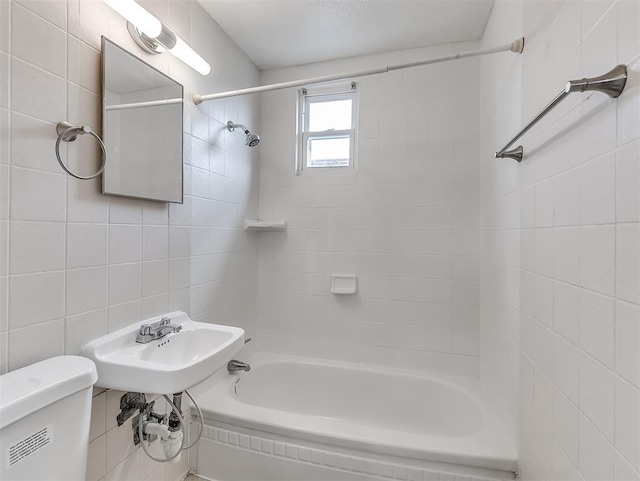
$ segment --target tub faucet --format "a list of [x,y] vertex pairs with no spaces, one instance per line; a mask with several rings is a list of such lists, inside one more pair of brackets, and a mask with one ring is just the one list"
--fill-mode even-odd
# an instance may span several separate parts
[[229,372],[245,371],[250,371],[250,364],[233,359],[228,362],[227,367],[227,368]]

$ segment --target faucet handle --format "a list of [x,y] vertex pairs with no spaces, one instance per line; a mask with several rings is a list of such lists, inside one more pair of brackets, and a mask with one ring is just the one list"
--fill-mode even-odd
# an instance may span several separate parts
[[151,333],[151,325],[147,324],[142,324],[144,325],[141,325],[139,330],[139,334],[144,336],[145,335],[150,335]]
[[160,321],[159,326],[162,326],[170,324],[171,319],[168,317],[162,317]]

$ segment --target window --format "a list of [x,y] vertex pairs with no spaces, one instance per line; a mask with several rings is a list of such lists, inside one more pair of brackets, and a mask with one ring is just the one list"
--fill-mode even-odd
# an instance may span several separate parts
[[345,85],[301,90],[299,98],[298,140],[297,173],[320,171],[342,171],[355,169],[357,117],[357,95],[356,82]]

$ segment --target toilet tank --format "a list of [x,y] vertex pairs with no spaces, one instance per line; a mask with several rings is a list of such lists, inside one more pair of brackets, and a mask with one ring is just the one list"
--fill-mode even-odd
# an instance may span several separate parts
[[95,366],[88,358],[74,356],[62,356],[49,359],[0,376],[0,481],[80,481],[85,479],[88,447],[92,396],[92,387],[98,378]]

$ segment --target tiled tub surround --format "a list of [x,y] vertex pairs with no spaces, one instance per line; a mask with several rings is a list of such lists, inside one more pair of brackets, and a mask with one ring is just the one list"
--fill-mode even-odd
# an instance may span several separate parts
[[[496,56],[482,60],[481,281],[481,379],[502,413],[514,441],[519,443],[521,479],[532,481],[638,481],[640,477],[640,39],[640,3],[634,0],[558,2],[496,2],[483,42],[488,47],[506,36],[525,34],[525,53],[519,58]],[[629,77],[624,93],[615,101],[599,93],[574,94],[523,138],[525,157],[521,165],[509,160],[492,160],[492,154],[559,92],[567,80],[602,74],[621,62],[628,65]]]
[[[60,354],[78,354],[83,343],[121,327],[166,312],[185,309],[193,319],[239,325],[251,335],[255,310],[257,257],[255,235],[242,231],[243,218],[257,216],[257,150],[244,147],[244,135],[227,133],[224,123],[229,119],[249,125],[258,124],[258,98],[247,97],[195,107],[189,100],[193,92],[254,85],[258,80],[258,70],[195,1],[183,0],[139,2],[172,27],[213,66],[213,73],[205,78],[170,55],[149,56],[143,53],[126,32],[126,21],[99,0],[0,0],[0,373]],[[91,125],[100,134],[100,36],[104,35],[184,85],[186,98],[184,130],[185,202],[179,205],[100,195],[100,181],[80,182],[63,173],[54,156],[55,123],[61,120]],[[105,416],[105,405],[116,405],[121,393],[101,393],[94,398],[94,426],[90,448],[88,480],[159,479],[171,481],[187,468],[185,464],[157,466],[130,445],[130,424],[117,429],[113,409]],[[65,147],[72,168],[88,174],[98,163],[98,153],[90,139],[82,139]]]
[[[357,79],[360,93],[357,170],[346,173],[294,173],[297,92],[294,88],[261,95],[261,142],[260,219],[288,220],[288,233],[260,233],[258,331],[268,349],[314,356],[476,377],[478,368],[478,326],[479,84],[468,79],[476,78],[480,68],[477,58],[458,62],[416,68]],[[410,50],[261,72],[262,84],[375,67],[475,49],[477,45],[470,43]],[[330,294],[331,274],[357,274],[358,294],[349,297]]]
[[206,419],[205,441],[199,446],[197,458],[192,466],[205,477],[227,481],[250,479],[275,479],[279,473],[285,479],[378,479],[382,478],[439,480],[452,479],[512,479],[516,466],[516,452],[491,410],[479,397],[479,381],[418,371],[399,370],[297,356],[258,352],[241,356],[251,364],[250,372],[235,374],[217,372],[213,386],[196,397]]

